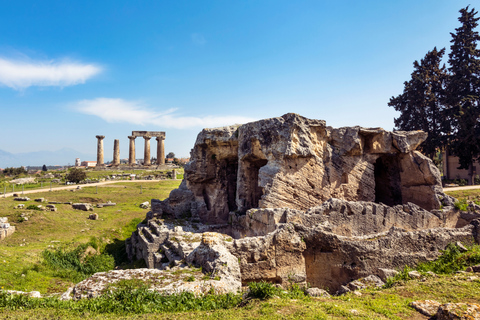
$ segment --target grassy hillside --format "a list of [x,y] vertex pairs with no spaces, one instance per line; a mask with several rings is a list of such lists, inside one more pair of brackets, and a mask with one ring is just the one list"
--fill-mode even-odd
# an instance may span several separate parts
[[[137,223],[144,219],[147,209],[140,209],[139,204],[153,198],[160,199],[166,198],[171,190],[179,185],[179,180],[164,180],[151,182],[135,183],[118,183],[98,187],[98,195],[95,187],[84,186],[81,190],[44,192],[30,195],[31,200],[26,202],[17,202],[11,198],[0,198],[0,217],[8,217],[10,223],[16,226],[16,232],[11,236],[0,242],[0,288],[26,291],[35,290],[43,293],[63,291],[74,283],[65,279],[59,278],[44,270],[40,270],[38,265],[41,260],[41,253],[48,248],[53,249],[61,247],[68,247],[75,248],[78,244],[85,243],[94,238],[101,244],[102,250],[105,246],[121,243],[131,234]],[[75,210],[68,204],[56,204],[57,212],[33,210],[13,209],[17,204],[24,203],[26,208],[30,205],[47,205],[36,202],[32,199],[44,197],[49,201],[66,202],[86,202],[94,204],[103,203],[110,201],[118,205],[93,209],[99,216],[99,220],[88,220],[90,212]],[[24,221],[22,214],[27,217],[29,221]]]

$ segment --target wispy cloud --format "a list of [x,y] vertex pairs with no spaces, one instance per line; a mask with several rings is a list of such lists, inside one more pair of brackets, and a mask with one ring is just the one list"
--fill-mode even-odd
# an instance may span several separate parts
[[33,86],[57,86],[62,87],[75,85],[85,83],[86,80],[101,72],[101,68],[93,64],[84,64],[65,60],[61,61],[30,61],[10,60],[0,57],[0,84],[17,90],[21,90]]
[[161,127],[182,129],[184,128],[199,127],[203,128],[210,127],[215,127],[250,122],[256,119],[242,116],[205,116],[201,117],[187,116],[183,116],[176,113],[177,109],[171,109],[161,112],[152,109],[140,102],[136,101],[129,101],[121,99],[107,98],[97,98],[92,100],[83,100],[74,104],[74,109],[82,113],[97,116],[110,123],[121,122],[130,123],[140,125],[153,125]]
[[198,33],[194,33],[190,35],[193,43],[197,45],[205,45],[206,43],[206,41],[203,35]]

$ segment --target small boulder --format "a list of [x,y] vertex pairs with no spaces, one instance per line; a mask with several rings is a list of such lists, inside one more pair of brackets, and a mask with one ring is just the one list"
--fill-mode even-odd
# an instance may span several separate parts
[[72,298],[73,287],[69,287],[71,288],[68,288],[66,292],[65,292],[60,296],[60,300],[64,301],[69,300],[73,299]]
[[45,199],[43,198],[38,198],[33,200],[36,202],[45,202]]
[[335,294],[336,295],[341,295],[352,291],[346,286],[342,285],[340,287]]
[[395,270],[391,269],[379,268],[378,271],[378,275],[382,281],[386,281],[386,279],[396,276],[399,272]]
[[93,207],[92,204],[86,203],[73,203],[72,205],[73,209],[81,210],[86,211],[93,211]]
[[480,273],[480,265],[475,265],[477,266],[471,266],[466,268],[466,272],[471,272]]
[[436,314],[436,320],[468,319],[476,320],[474,319],[480,319],[480,305],[475,303],[445,303],[447,304],[440,305]]
[[468,250],[459,240],[458,242],[457,240],[456,245],[460,252],[467,252]]
[[93,213],[89,215],[88,219],[93,220],[98,220],[98,215],[97,213]]
[[16,197],[15,196],[14,201],[28,201],[31,199],[27,197]]
[[408,276],[412,279],[418,279],[422,277],[422,275],[417,271],[413,270],[413,271],[408,272]]
[[147,209],[150,207],[150,203],[147,201],[145,202],[144,202],[140,204],[140,208]]
[[420,300],[418,301],[413,301],[411,304],[412,307],[419,312],[424,315],[430,317],[434,316],[437,312],[440,305],[442,305],[438,302],[433,300]]
[[313,287],[314,288],[309,288],[305,291],[308,296],[315,297],[330,297],[330,294],[325,290],[319,288]]

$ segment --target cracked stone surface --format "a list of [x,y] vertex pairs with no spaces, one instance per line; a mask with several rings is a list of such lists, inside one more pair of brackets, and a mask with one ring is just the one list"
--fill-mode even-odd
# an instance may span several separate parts
[[323,120],[308,119],[295,114],[287,114],[281,117],[261,120],[241,125],[201,130],[191,153],[191,161],[186,165],[184,179],[179,188],[172,191],[165,201],[151,200],[151,210],[126,243],[127,253],[131,259],[144,259],[148,267],[162,270],[172,265],[180,266],[184,261],[225,278],[236,288],[249,282],[265,280],[287,286],[290,282],[305,283],[334,292],[361,278],[375,276],[384,279],[395,270],[437,258],[449,243],[471,244],[480,242],[480,219],[473,206],[468,213],[460,213],[454,207],[455,199],[443,193],[439,171],[429,159],[415,150],[427,137],[423,131],[391,132],[378,128],[347,127],[329,128]]

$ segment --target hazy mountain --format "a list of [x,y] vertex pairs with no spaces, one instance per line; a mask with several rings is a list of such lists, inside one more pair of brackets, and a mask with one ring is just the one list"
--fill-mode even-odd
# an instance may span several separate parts
[[56,151],[38,151],[34,152],[13,154],[2,150],[0,150],[0,168],[26,166],[42,166],[43,164],[48,165],[74,165],[75,161],[75,158],[79,158],[83,161],[84,160],[96,161],[96,154],[88,154],[82,153],[70,148],[64,148]]

